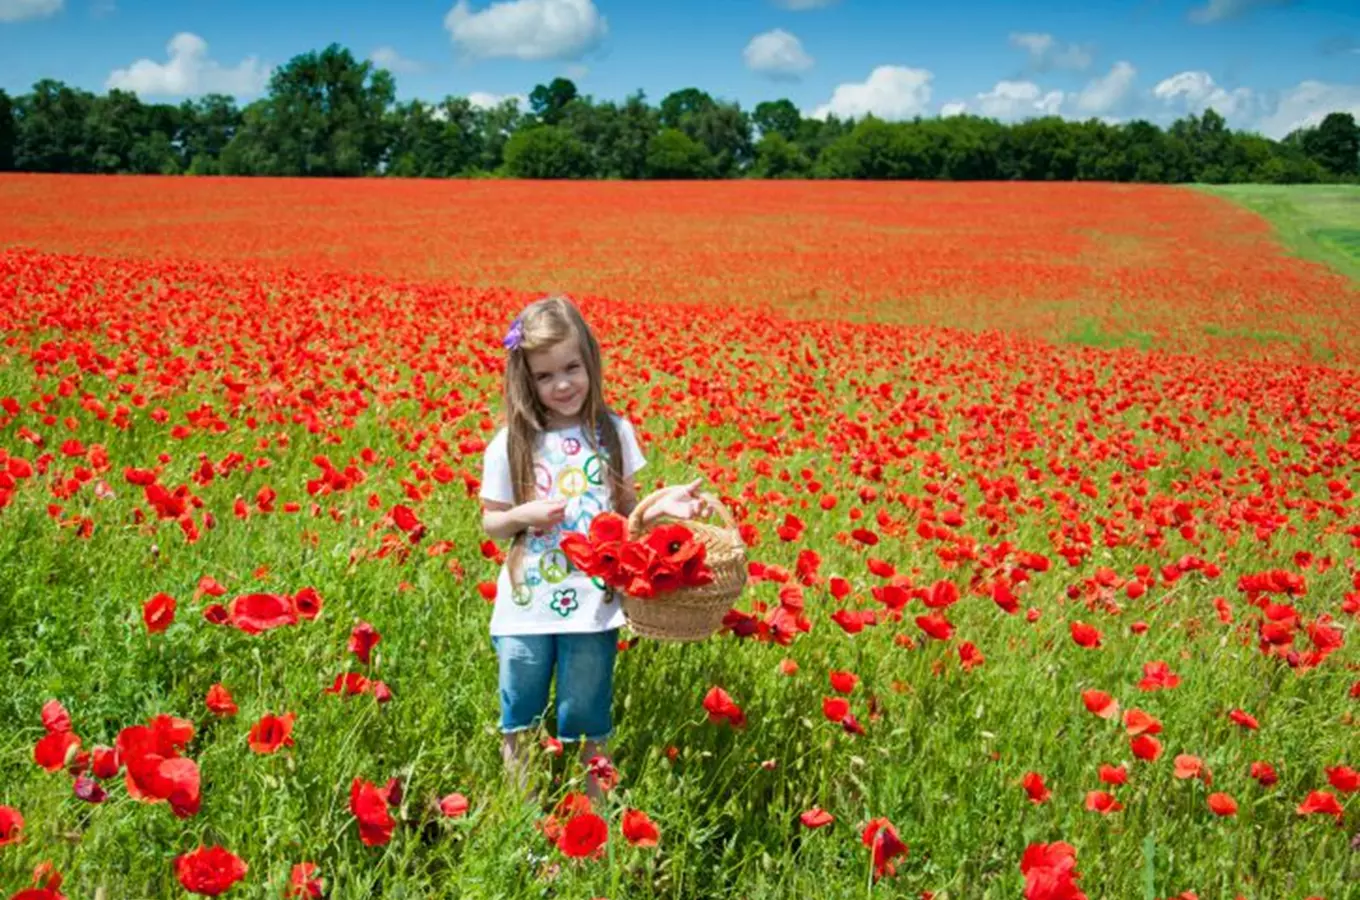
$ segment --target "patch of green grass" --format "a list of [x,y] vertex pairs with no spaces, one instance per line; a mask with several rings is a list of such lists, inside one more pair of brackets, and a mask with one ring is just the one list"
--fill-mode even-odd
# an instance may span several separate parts
[[1211,325],[1206,325],[1202,327],[1203,332],[1215,337],[1230,338],[1237,338],[1253,341],[1260,344],[1285,343],[1297,345],[1303,341],[1300,337],[1272,330],[1238,329],[1226,329]]
[[1090,318],[1082,318],[1062,337],[1065,343],[1108,349],[1135,346],[1142,350],[1148,350],[1152,346],[1153,337],[1150,333],[1138,331],[1130,331],[1110,332],[1105,330],[1098,321]]
[[1296,186],[1262,185],[1230,185],[1226,186],[1204,186],[1200,189],[1235,202],[1263,216],[1273,225],[1280,240],[1291,252],[1303,258],[1323,263],[1360,284],[1360,185],[1318,185]]

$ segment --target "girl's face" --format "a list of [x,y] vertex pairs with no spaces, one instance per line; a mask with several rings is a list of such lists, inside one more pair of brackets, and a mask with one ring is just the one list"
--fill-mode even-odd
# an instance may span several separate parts
[[526,359],[539,401],[549,413],[551,426],[560,426],[575,423],[585,402],[590,386],[590,379],[576,340],[564,340],[553,346],[526,354]]

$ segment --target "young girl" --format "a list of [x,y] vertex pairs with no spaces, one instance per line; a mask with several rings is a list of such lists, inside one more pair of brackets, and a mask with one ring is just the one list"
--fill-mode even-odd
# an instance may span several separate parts
[[[538,727],[548,706],[550,682],[556,674],[556,734],[561,741],[581,741],[581,761],[605,754],[605,742],[612,732],[613,673],[619,628],[626,622],[619,601],[601,583],[574,569],[558,546],[565,531],[585,533],[595,515],[607,509],[628,516],[637,502],[631,479],[646,464],[630,422],[614,414],[604,402],[600,345],[574,305],[563,297],[548,297],[531,304],[516,318],[503,342],[507,355],[504,389],[504,424],[486,448],[482,484],[483,528],[494,539],[514,539],[499,576],[490,630],[498,656],[503,760],[522,791],[527,789],[527,760],[533,748],[525,733]],[[647,513],[645,525],[663,516],[685,519],[708,513],[696,482],[675,486]],[[592,774],[587,781],[587,793],[599,797],[599,788]]]

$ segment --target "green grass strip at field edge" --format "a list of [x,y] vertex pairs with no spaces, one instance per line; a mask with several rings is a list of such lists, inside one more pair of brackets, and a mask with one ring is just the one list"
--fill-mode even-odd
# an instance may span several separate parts
[[1196,185],[1196,189],[1230,200],[1262,216],[1270,222],[1282,244],[1292,253],[1302,258],[1324,264],[1350,279],[1360,288],[1360,185],[1310,185],[1294,186],[1272,185]]

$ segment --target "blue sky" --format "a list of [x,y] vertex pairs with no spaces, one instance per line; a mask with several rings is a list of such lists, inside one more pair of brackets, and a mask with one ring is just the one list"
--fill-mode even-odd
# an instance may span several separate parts
[[750,108],[760,100],[787,96],[808,114],[877,115],[892,118],[968,111],[1010,120],[1046,113],[1117,120],[1140,116],[1162,121],[1212,105],[1237,125],[1277,135],[1336,108],[1360,113],[1360,2],[1349,0],[1057,0],[1042,4],[989,0],[919,3],[886,0],[463,0],[368,2],[349,0],[0,0],[0,88],[19,94],[45,75],[97,92],[120,85],[150,100],[172,100],[220,89],[246,102],[260,93],[270,67],[334,41],[394,68],[400,98],[437,99],[447,94],[490,98],[528,93],[535,84],[565,74],[596,99],[619,99],[641,87],[654,103],[671,90],[692,85]]

